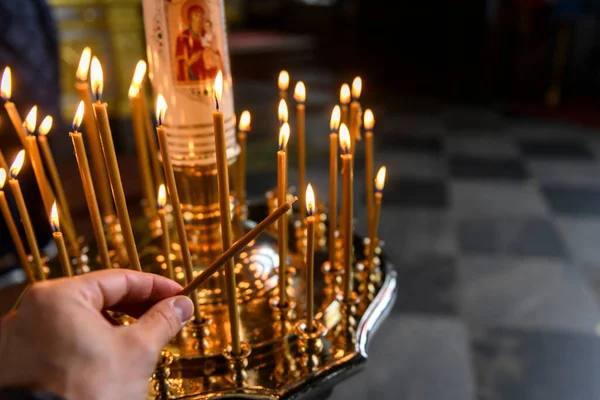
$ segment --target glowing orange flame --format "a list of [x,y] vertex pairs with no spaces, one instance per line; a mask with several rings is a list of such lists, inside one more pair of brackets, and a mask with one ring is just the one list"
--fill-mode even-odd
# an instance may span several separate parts
[[345,154],[349,154],[351,150],[351,143],[350,134],[346,124],[342,123],[340,126],[339,133],[340,146]]
[[30,134],[34,132],[37,120],[37,106],[33,106],[29,113],[28,114],[24,123],[24,126],[26,129]]
[[96,100],[99,101],[101,98],[103,90],[103,74],[102,67],[98,59],[95,55],[92,59],[91,64],[90,79],[91,77],[91,86],[92,92]]
[[375,181],[375,187],[378,192],[381,192],[384,188],[386,176],[386,167],[382,166],[379,170],[376,176]]
[[333,109],[331,116],[330,125],[330,130],[333,132],[338,130],[339,128],[341,116],[341,110],[338,104]]
[[158,125],[162,125],[164,120],[167,109],[167,106],[166,101],[163,95],[159,94],[157,98],[156,107],[156,116],[158,124]]
[[38,128],[38,133],[41,135],[47,135],[51,129],[53,124],[53,120],[52,116],[48,115],[43,120]]
[[16,177],[19,173],[23,165],[24,161],[25,154],[25,150],[21,150],[17,155],[10,168],[10,175],[12,178],[16,178]]
[[315,210],[315,205],[316,201],[315,198],[315,194],[311,184],[309,183],[307,187],[306,194],[306,200],[307,214],[308,216],[312,216],[314,214]]
[[82,52],[76,73],[76,79],[80,81],[87,81],[88,76],[92,54],[90,47],[85,47]]
[[239,130],[242,131],[246,132],[250,130],[251,124],[251,116],[250,111],[246,110],[242,112],[240,119],[239,126]]
[[362,79],[359,77],[355,77],[352,84],[352,98],[358,100],[360,97],[362,89]]
[[159,187],[157,199],[158,207],[162,209],[166,204],[167,199],[165,185],[163,184],[162,183]]
[[80,101],[79,105],[78,105],[72,124],[72,128],[74,131],[78,131],[81,125],[82,120],[85,108],[85,106],[84,101]]
[[279,103],[278,110],[278,116],[280,123],[283,123],[288,122],[289,115],[288,114],[288,109],[286,101],[282,98]]
[[280,129],[279,138],[279,149],[283,151],[286,147],[289,139],[290,133],[290,129],[289,125],[287,122],[283,123]]
[[140,86],[146,74],[147,69],[147,65],[145,61],[140,59],[136,65],[134,75],[132,80],[132,84],[134,84],[138,87]]
[[51,227],[54,232],[58,232],[60,229],[59,219],[56,201],[55,201],[51,209],[50,218],[50,223]]
[[279,75],[278,80],[278,86],[280,91],[284,91],[288,89],[290,80],[289,74],[286,70],[282,70]]
[[351,94],[349,85],[345,83],[341,86],[340,93],[340,101],[342,104],[346,104],[350,103],[351,98]]
[[5,101],[9,101],[11,97],[12,91],[12,87],[11,68],[7,66],[4,70],[1,81],[0,86],[0,95]]
[[297,102],[302,103],[304,103],[306,98],[306,89],[304,84],[301,80],[296,84],[294,92],[294,98]]
[[222,99],[223,85],[223,76],[222,71],[219,71],[216,77],[214,82],[214,86],[215,98],[217,102],[217,109],[219,109],[218,103],[220,103]]
[[5,169],[4,168],[0,168],[0,190],[3,189],[4,186],[6,181],[7,175],[7,173]]
[[371,109],[367,109],[364,114],[364,126],[366,130],[372,130],[375,122],[374,115]]

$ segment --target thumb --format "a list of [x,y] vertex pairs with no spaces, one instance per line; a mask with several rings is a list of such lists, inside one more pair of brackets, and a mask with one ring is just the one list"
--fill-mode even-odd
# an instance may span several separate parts
[[193,304],[190,298],[183,296],[175,296],[161,301],[156,304],[140,317],[136,323],[132,326],[138,333],[159,350],[163,348],[181,329],[184,325],[193,315]]

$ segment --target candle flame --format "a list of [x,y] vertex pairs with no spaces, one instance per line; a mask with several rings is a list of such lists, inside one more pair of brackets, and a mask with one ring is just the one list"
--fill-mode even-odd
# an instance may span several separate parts
[[383,190],[385,184],[386,174],[386,167],[382,166],[379,170],[376,176],[375,181],[375,187],[378,192],[384,191]]
[[315,209],[315,194],[311,184],[309,183],[307,187],[306,194],[306,199],[307,215],[310,216],[314,215]]
[[50,224],[53,231],[53,232],[57,232],[60,230],[60,226],[58,213],[56,201],[55,201],[52,206],[50,216]]
[[288,123],[284,122],[281,127],[280,129],[279,138],[279,150],[285,150],[286,147],[289,139],[290,133],[290,128]]
[[31,134],[35,131],[35,128],[37,120],[37,107],[38,106],[34,105],[28,114],[24,123],[24,126],[30,135]]
[[297,102],[302,103],[304,103],[306,98],[306,90],[305,85],[302,81],[298,81],[295,87],[294,94],[294,98]]
[[339,131],[339,135],[340,145],[344,153],[345,154],[349,154],[351,149],[351,143],[350,134],[346,124],[342,123],[341,123]]
[[101,64],[97,57],[93,56],[91,63],[91,69],[90,73],[92,94],[94,95],[96,101],[100,101],[103,90],[103,73]]
[[222,71],[219,71],[215,79],[214,84],[214,90],[217,110],[219,110],[219,103],[220,103],[222,99],[223,85],[223,76]]
[[25,154],[25,150],[23,149],[18,153],[10,168],[10,175],[12,178],[16,178],[16,177],[19,173],[23,165],[24,161]]
[[341,110],[339,106],[340,105],[335,105],[332,112],[331,116],[330,125],[330,130],[333,132],[337,131],[339,128],[341,116]]
[[132,82],[129,89],[128,93],[128,97],[131,101],[132,100],[138,96],[139,90],[139,86],[138,86]]
[[278,117],[281,124],[288,122],[289,115],[288,114],[288,109],[286,101],[282,98],[279,103],[278,110]]
[[147,65],[145,61],[140,59],[136,65],[134,75],[132,80],[132,84],[135,84],[139,89],[139,87],[144,79],[147,69]]
[[11,68],[7,66],[4,70],[1,81],[0,86],[0,95],[5,101],[9,101],[11,97],[12,91],[12,87]]
[[157,203],[159,208],[162,209],[166,204],[167,199],[165,185],[162,183],[159,187],[157,199]]
[[278,86],[280,91],[285,91],[288,89],[289,85],[290,77],[289,79],[289,74],[286,70],[282,70],[279,75],[278,80]]
[[86,81],[88,76],[92,54],[90,47],[85,47],[81,55],[78,67],[76,73],[76,79],[80,81]]
[[364,114],[364,126],[366,130],[372,130],[375,122],[374,115],[371,109],[367,109]]
[[38,133],[41,135],[47,135],[51,129],[53,124],[53,117],[49,115],[47,115],[43,120],[38,128]]
[[156,114],[157,122],[159,126],[162,125],[164,120],[167,109],[167,106],[166,101],[163,95],[159,94],[157,98],[156,107]]
[[343,104],[347,104],[350,102],[351,96],[350,88],[348,84],[344,83],[341,87],[340,92],[340,102]]
[[85,108],[85,105],[83,99],[79,104],[76,111],[72,124],[72,127],[73,131],[78,131],[81,125]]
[[352,98],[356,100],[358,100],[360,97],[362,89],[362,79],[358,76],[354,78],[352,85]]
[[3,189],[4,186],[6,181],[7,175],[6,171],[4,168],[0,168],[0,190]]
[[246,110],[242,112],[240,119],[239,126],[239,130],[242,131],[246,132],[250,130],[251,122],[251,116],[250,111]]

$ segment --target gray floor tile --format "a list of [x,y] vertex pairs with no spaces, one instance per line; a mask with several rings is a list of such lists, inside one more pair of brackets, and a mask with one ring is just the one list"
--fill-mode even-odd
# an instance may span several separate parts
[[336,388],[331,400],[347,399],[354,400],[370,398],[380,400],[404,399],[417,400],[445,399],[450,400],[473,400],[473,373],[470,366],[467,332],[464,326],[459,320],[452,318],[438,318],[396,315],[391,317],[384,323],[371,342],[367,369],[360,375]]
[[556,220],[557,226],[562,234],[572,258],[576,263],[583,264],[596,264],[600,265],[600,247],[598,239],[600,236],[600,218],[596,217],[575,218],[559,217]]
[[549,213],[546,205],[536,188],[528,185],[513,184],[496,182],[487,182],[459,181],[455,180],[450,184],[452,214],[457,217],[476,216],[544,216]]
[[596,325],[600,322],[600,311],[592,290],[577,269],[557,260],[537,258],[493,257],[471,256],[461,258],[459,262],[459,302],[462,315],[472,324],[479,324],[559,330],[594,334]]
[[477,136],[469,135],[459,136],[448,136],[446,141],[448,152],[453,155],[466,155],[490,158],[515,158],[519,156],[519,150],[515,143],[513,138],[505,136]]
[[392,153],[379,151],[375,159],[375,172],[380,165],[386,165],[389,177],[404,177],[429,179],[434,178],[443,178],[447,176],[447,164],[445,159],[438,155],[433,155],[425,153],[401,151]]
[[578,185],[584,185],[600,186],[600,164],[594,161],[575,161],[553,160],[537,160],[529,160],[526,164],[533,178],[541,184]]

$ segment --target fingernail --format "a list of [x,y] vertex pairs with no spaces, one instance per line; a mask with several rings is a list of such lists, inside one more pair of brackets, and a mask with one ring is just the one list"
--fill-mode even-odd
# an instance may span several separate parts
[[178,296],[173,300],[172,305],[179,319],[182,323],[187,321],[192,318],[193,312],[193,304],[190,298],[183,296]]

